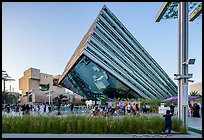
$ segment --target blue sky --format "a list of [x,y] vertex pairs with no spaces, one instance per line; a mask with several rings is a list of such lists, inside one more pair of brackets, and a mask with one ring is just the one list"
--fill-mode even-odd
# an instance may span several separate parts
[[[53,75],[62,74],[67,63],[85,34],[86,33],[104,4],[108,7],[127,28],[130,32],[143,46],[149,53],[160,65],[172,79],[174,78],[173,74],[178,72],[178,19],[161,20],[159,23],[155,22],[155,17],[163,2],[82,2],[4,2],[2,5],[2,69],[7,71],[10,76],[16,80],[15,82],[7,83],[7,89],[9,84],[11,84],[15,91],[18,91],[18,79],[22,77],[24,71],[31,67],[37,68],[41,70],[41,72],[51,74]],[[193,79],[195,83],[202,82],[202,18],[199,18],[194,21],[189,23],[189,58],[195,58],[196,60],[195,64],[189,67],[189,73],[193,73]],[[173,81],[177,84],[177,81]]]

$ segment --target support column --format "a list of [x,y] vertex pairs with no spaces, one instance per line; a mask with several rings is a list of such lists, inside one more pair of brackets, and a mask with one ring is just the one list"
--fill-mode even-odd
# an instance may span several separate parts
[[[183,63],[188,59],[188,2],[180,2],[179,7],[178,13],[179,29],[179,51],[178,56],[179,54],[178,62],[179,66],[178,69],[179,75],[188,75],[188,65]],[[178,86],[179,84],[178,91],[178,117],[183,123],[184,126],[185,124],[187,131],[188,129],[188,78],[182,78],[178,80]]]

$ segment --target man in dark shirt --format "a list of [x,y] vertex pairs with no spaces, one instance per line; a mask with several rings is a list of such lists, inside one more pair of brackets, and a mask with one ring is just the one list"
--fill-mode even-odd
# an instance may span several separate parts
[[172,124],[171,116],[172,118],[173,114],[170,114],[170,110],[168,110],[165,112],[167,113],[162,116],[165,117],[165,126],[163,130],[162,129],[162,134],[164,134],[166,129],[168,129],[168,134],[172,133],[171,132]]

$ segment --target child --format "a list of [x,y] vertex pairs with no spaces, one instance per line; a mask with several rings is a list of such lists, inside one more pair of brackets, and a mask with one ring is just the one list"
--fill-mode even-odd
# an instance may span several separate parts
[[168,134],[172,133],[171,132],[172,124],[171,116],[172,118],[173,114],[170,114],[170,110],[168,110],[165,112],[167,113],[162,116],[165,117],[165,126],[163,130],[162,131],[162,136],[164,134],[166,129],[168,128]]

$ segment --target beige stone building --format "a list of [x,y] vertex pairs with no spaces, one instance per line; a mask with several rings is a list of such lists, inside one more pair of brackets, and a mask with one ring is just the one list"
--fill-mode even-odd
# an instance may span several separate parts
[[189,86],[189,94],[194,91],[197,92],[202,95],[202,82],[197,83],[191,84]]
[[[33,68],[28,68],[24,73],[23,78],[22,76],[19,80],[19,89],[22,90],[22,95],[20,98],[22,104],[31,103],[35,104],[36,103],[43,103],[51,101],[54,98],[61,94],[65,93],[65,88],[62,87],[55,84],[53,86],[53,82],[54,80],[56,84],[56,82],[60,76],[61,75],[52,76],[54,75],[43,73],[41,73],[39,69]],[[44,84],[49,84],[50,86],[49,90],[47,91],[42,91],[38,88],[41,84],[46,85]],[[49,100],[49,93],[50,91],[51,96]],[[29,96],[26,96],[26,93],[29,93]]]

